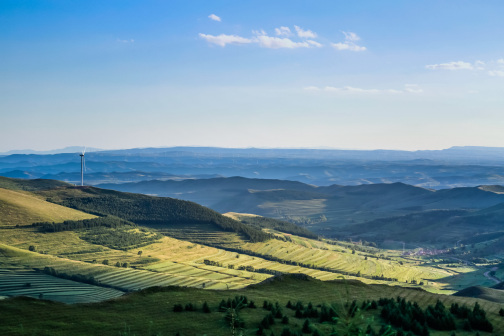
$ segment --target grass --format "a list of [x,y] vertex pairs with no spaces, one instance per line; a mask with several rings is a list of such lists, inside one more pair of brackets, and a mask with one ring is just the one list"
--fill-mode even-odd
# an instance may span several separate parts
[[[44,301],[34,301],[22,299],[12,299],[0,301],[1,318],[0,333],[4,335],[92,335],[99,327],[100,335],[124,335],[126,330],[128,335],[173,335],[178,332],[182,335],[230,335],[231,331],[224,319],[224,313],[216,311],[221,299],[233,298],[238,295],[245,295],[256,303],[258,309],[242,309],[241,316],[245,323],[244,335],[254,335],[261,320],[268,312],[261,308],[263,301],[279,302],[284,314],[289,315],[289,328],[300,330],[304,320],[295,318],[293,311],[285,308],[287,301],[301,301],[306,305],[309,301],[316,305],[324,303],[339,305],[355,299],[359,301],[384,297],[395,297],[400,296],[412,301],[416,301],[423,308],[439,299],[447,306],[454,302],[471,306],[477,301],[486,311],[488,317],[494,326],[494,335],[504,334],[504,319],[497,314],[501,306],[491,302],[469,298],[437,295],[421,291],[395,287],[375,285],[366,285],[356,282],[323,282],[315,280],[304,280],[288,277],[281,280],[275,280],[269,283],[234,291],[213,291],[183,288],[171,288],[135,293],[115,300],[94,304],[68,306]],[[341,322],[335,326],[337,332],[342,333],[348,323],[352,322],[364,327],[369,323],[377,330],[381,323],[378,312],[370,311],[362,314],[352,321]],[[197,306],[198,311],[177,313],[173,312],[173,305],[191,303]],[[329,324],[321,324],[312,319],[313,325],[317,327],[324,335],[328,335],[333,326]],[[278,320],[271,330],[279,336],[284,326]],[[207,314],[200,312],[203,302],[208,302],[212,313]],[[431,331],[431,336],[450,335],[450,332]],[[474,335],[471,333],[457,330],[457,335]],[[490,334],[480,332],[481,336]]]
[[47,221],[48,222],[62,222],[66,220],[76,220],[94,218],[95,216],[48,202],[28,192],[11,190],[0,188],[0,226],[30,225],[35,222]]

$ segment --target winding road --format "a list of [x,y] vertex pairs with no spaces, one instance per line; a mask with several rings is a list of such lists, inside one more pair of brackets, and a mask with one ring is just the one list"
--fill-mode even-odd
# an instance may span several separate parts
[[489,274],[490,272],[495,271],[499,268],[497,267],[493,267],[492,269],[484,273],[484,276],[490,280],[492,280],[497,284],[501,283],[502,281],[498,278]]

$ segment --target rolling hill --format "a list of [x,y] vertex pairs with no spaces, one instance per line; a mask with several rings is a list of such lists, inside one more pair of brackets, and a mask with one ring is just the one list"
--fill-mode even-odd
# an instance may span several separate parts
[[[123,184],[108,184],[102,186],[117,190],[174,197],[199,202],[222,213],[229,212],[250,213],[290,221],[304,226],[320,235],[342,237],[366,233],[363,237],[382,241],[386,237],[400,240],[423,242],[453,242],[473,234],[498,230],[501,222],[498,210],[504,200],[504,196],[496,186],[469,187],[437,190],[426,189],[401,183],[379,184],[368,184],[356,186],[344,186],[336,185],[321,187],[289,181],[238,178],[240,177],[227,178],[178,181],[151,181]],[[456,226],[458,232],[451,234],[448,227],[442,235],[428,228],[436,227],[441,222]],[[478,228],[473,224],[478,222]]]

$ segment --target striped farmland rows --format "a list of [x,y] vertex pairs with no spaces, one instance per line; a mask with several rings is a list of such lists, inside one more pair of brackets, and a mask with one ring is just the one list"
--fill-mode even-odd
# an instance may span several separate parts
[[59,273],[64,273],[70,275],[79,274],[88,277],[93,277],[98,281],[105,285],[112,286],[126,290],[136,290],[154,286],[179,286],[202,287],[213,289],[240,288],[262,281],[265,277],[256,275],[248,277],[233,273],[224,274],[220,273],[221,267],[218,272],[209,268],[205,265],[205,269],[180,263],[169,263],[175,268],[171,271],[167,268],[162,273],[129,268],[122,268],[82,262],[76,261],[28,252],[13,248],[9,248],[13,251],[18,252],[18,256],[7,258],[0,257],[0,263],[22,265],[28,268],[37,268],[52,267]]
[[33,271],[16,271],[0,270],[0,295],[5,296],[27,296],[37,298],[42,297],[45,299],[67,303],[86,303],[97,302],[106,300],[116,298],[124,294],[123,292],[113,289],[96,286],[59,278]]
[[[397,278],[401,281],[416,279],[436,279],[450,276],[453,274],[445,270],[426,267],[420,267],[406,263],[399,266],[397,261],[370,258],[366,260],[360,254],[342,253],[333,251],[328,249],[320,250],[316,250],[292,243],[288,242],[267,242],[265,243],[246,244],[245,248],[257,253],[268,255],[285,260],[301,262],[301,263],[314,265],[316,267],[323,267],[340,271],[354,273],[360,272],[364,275],[375,276],[382,276],[393,278]],[[326,248],[332,248],[328,244]]]

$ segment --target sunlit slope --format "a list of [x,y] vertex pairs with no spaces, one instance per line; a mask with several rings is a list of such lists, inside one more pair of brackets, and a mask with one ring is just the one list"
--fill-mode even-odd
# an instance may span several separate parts
[[29,225],[35,222],[47,221],[48,222],[61,222],[67,220],[78,220],[92,218],[96,216],[45,201],[38,197],[27,192],[11,190],[0,188],[0,226],[23,225]]
[[[85,262],[31,252],[2,244],[0,244],[0,268],[9,269],[43,269],[48,266],[60,273],[71,275],[79,275],[88,278],[92,277],[103,285],[113,286],[122,290],[136,290],[156,286],[174,286],[197,287],[211,289],[233,289],[242,288],[251,284],[257,283],[269,277],[268,275],[262,276],[247,272],[224,272],[207,267],[197,267],[182,263],[170,262],[165,262],[163,270],[153,271],[124,267],[109,266],[98,263]],[[127,255],[120,255],[111,253],[112,260],[130,260]],[[129,256],[133,259],[133,253]]]

